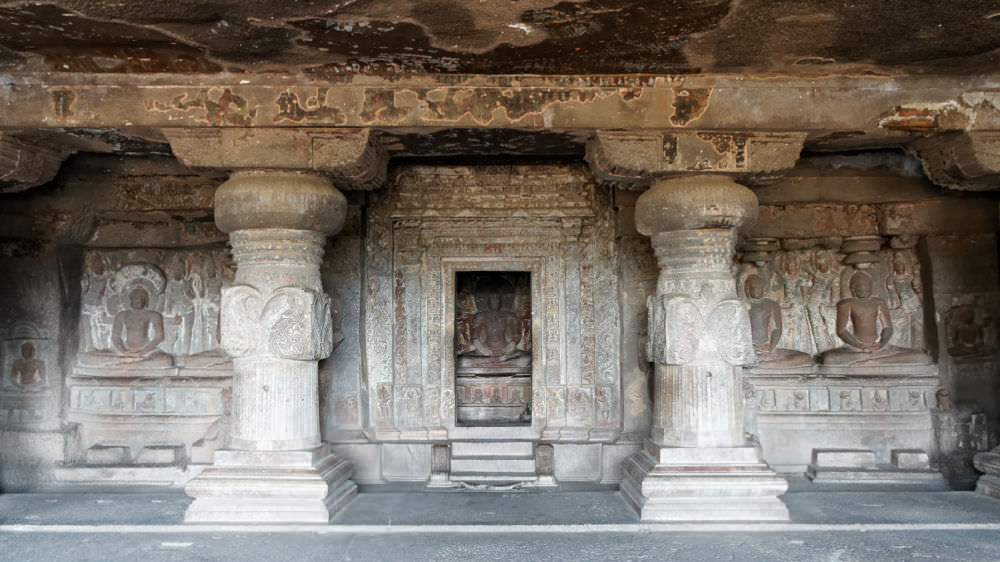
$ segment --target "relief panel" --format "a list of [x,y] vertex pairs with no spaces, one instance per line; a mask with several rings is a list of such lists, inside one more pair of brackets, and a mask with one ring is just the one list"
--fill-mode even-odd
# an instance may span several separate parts
[[[455,425],[455,404],[478,400],[475,386],[455,385],[456,357],[476,347],[471,334],[463,333],[463,309],[469,309],[454,278],[460,272],[491,271],[529,272],[531,317],[518,318],[518,349],[531,356],[531,384],[503,384],[480,397],[523,400],[531,405],[531,428],[546,438],[585,434],[590,427],[620,428],[618,269],[610,193],[593,185],[583,166],[512,166],[434,167],[411,166],[400,169],[387,191],[371,194],[366,253],[366,349],[370,405],[377,437],[384,439],[422,439],[446,435]],[[424,401],[418,410],[391,404],[408,398],[403,386],[417,388],[441,399]]]
[[[66,420],[80,424],[82,447],[127,447],[134,459],[142,458],[143,447],[182,447],[186,458],[206,459],[212,451],[196,451],[210,430],[228,413],[233,364],[221,349],[238,356],[262,341],[275,343],[275,353],[303,356],[310,351],[279,345],[284,335],[300,329],[329,330],[329,326],[303,325],[312,308],[329,306],[327,301],[283,290],[266,301],[249,286],[227,287],[235,272],[224,248],[188,250],[131,249],[127,250],[85,249],[81,281],[79,347],[68,381],[69,407]],[[243,327],[220,343],[220,310],[226,310],[224,322]],[[213,448],[225,445],[210,439]]]

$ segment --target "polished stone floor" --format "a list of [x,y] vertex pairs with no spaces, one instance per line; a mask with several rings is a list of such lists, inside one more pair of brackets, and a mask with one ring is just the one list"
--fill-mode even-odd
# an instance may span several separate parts
[[784,499],[792,516],[788,523],[640,523],[614,490],[472,492],[468,491],[423,492],[416,489],[396,488],[380,492],[367,489],[329,525],[184,525],[181,520],[190,500],[178,489],[60,489],[0,495],[0,551],[3,559],[18,560],[372,560],[919,560],[1000,560],[1000,502],[970,492],[909,490],[904,488],[821,487],[794,481]]

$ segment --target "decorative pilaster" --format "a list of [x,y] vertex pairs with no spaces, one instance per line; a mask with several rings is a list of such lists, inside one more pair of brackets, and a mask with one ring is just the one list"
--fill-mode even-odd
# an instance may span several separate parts
[[237,268],[233,285],[222,289],[221,346],[233,359],[233,431],[230,450],[217,451],[213,465],[188,484],[186,492],[196,498],[185,515],[185,521],[325,522],[351,500],[356,492],[349,463],[334,456],[320,438],[317,361],[330,355],[333,344],[329,298],[323,291],[319,271],[326,236],[339,232],[345,218],[346,198],[325,179],[313,175],[291,172],[244,172],[235,175],[217,190],[215,204],[216,224],[229,235]]
[[754,193],[726,177],[698,176],[657,181],[636,203],[636,222],[639,233],[650,236],[660,268],[656,295],[649,298],[649,360],[655,364],[653,429],[644,449],[624,462],[623,494],[644,520],[787,520],[787,509],[777,497],[787,489],[787,483],[768,468],[755,448],[746,446],[743,428],[742,368],[754,360],[747,306],[738,299],[732,265],[739,228],[756,223],[757,203]]

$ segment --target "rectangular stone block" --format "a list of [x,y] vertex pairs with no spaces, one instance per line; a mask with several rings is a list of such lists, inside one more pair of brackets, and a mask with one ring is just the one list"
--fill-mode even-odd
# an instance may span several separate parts
[[623,477],[622,464],[626,459],[642,449],[641,443],[621,443],[619,444],[609,444],[604,446],[602,451],[603,459],[603,468],[601,482],[603,484],[616,484],[620,483]]
[[112,447],[96,446],[87,450],[85,454],[85,462],[89,465],[114,465],[127,463],[129,459],[128,448],[116,446]]
[[599,479],[601,475],[601,444],[554,444],[555,469],[556,479],[561,482],[566,481],[594,481]]
[[873,235],[878,233],[875,206],[869,205],[800,204],[802,205],[761,205],[759,211],[759,222],[753,233],[757,236],[780,237],[795,237],[808,238],[830,236]]
[[452,456],[457,457],[498,456],[510,456],[531,457],[533,443],[529,441],[504,441],[500,442],[480,441],[455,441],[451,443]]
[[660,446],[647,439],[644,450],[659,464],[683,465],[712,464],[726,463],[731,464],[751,464],[759,462],[758,453],[754,447],[670,447]]
[[183,454],[183,447],[164,446],[166,447],[147,447],[140,450],[134,461],[138,464],[172,464],[180,461]]
[[867,468],[876,467],[876,460],[874,452],[866,449],[814,449],[812,455],[812,465],[819,467]]
[[426,481],[430,474],[431,463],[430,450],[430,444],[411,444],[383,443],[382,448],[382,457],[383,475],[386,480],[395,481]]
[[360,484],[382,484],[386,481],[382,478],[381,447],[378,443],[344,443],[332,445],[332,451],[338,456],[351,462],[354,468],[352,480]]
[[897,449],[892,451],[891,456],[893,466],[899,469],[913,469],[926,470],[930,469],[930,461],[929,456],[925,451],[917,449]]
[[878,216],[881,235],[920,234],[926,235],[943,234],[993,233],[996,229],[997,221],[997,206],[994,200],[986,199],[955,199],[884,204],[880,206]]

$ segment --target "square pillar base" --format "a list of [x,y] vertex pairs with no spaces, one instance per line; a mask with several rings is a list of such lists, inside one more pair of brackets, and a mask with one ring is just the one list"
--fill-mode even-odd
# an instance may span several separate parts
[[976,486],[976,492],[996,499],[1000,499],[1000,446],[991,451],[978,453],[974,457],[974,464],[975,468],[984,473],[979,479]]
[[185,512],[185,522],[307,523],[326,523],[352,500],[357,492],[357,485],[351,480],[352,468],[350,463],[333,455],[328,444],[315,449],[300,451],[248,451],[226,450],[216,451],[214,463],[186,485],[185,492],[196,499]]
[[788,484],[761,460],[756,449],[751,447],[683,448],[665,447],[647,440],[644,449],[624,461],[621,488],[623,496],[644,521],[788,521],[788,509],[778,497],[786,491]]
[[1000,500],[1000,476],[986,474],[980,477],[976,486],[976,492],[996,499]]

